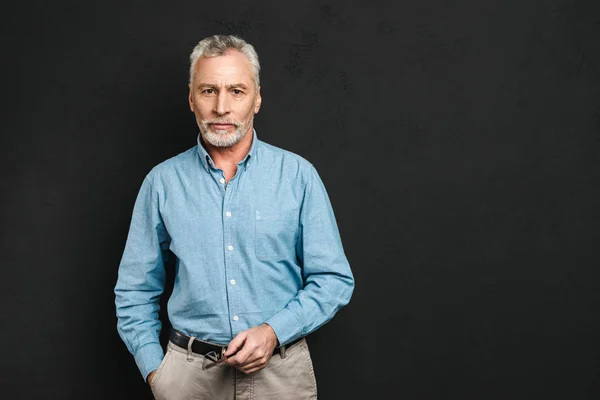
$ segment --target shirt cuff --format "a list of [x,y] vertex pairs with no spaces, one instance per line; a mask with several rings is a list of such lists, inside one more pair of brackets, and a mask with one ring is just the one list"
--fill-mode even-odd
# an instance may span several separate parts
[[264,322],[272,327],[279,341],[279,345],[282,346],[302,336],[302,329],[295,314],[287,308],[285,308]]
[[160,343],[155,342],[151,342],[144,345],[138,349],[134,357],[137,365],[145,381],[150,373],[158,368],[164,356],[164,353]]

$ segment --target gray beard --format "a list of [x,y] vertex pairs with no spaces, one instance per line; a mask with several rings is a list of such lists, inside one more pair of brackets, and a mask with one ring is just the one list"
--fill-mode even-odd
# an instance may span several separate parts
[[[199,123],[202,136],[207,142],[216,147],[230,147],[240,142],[247,133],[254,118],[251,118],[245,126],[235,123],[235,129],[231,134],[226,130],[217,130],[211,131],[209,127],[209,123],[215,123],[216,121],[210,121],[204,120]],[[219,122],[227,122],[225,121],[217,121]]]

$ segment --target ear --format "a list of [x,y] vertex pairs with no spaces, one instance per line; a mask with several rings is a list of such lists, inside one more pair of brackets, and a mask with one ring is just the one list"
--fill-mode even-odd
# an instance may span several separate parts
[[257,114],[261,106],[262,102],[262,100],[260,92],[260,87],[259,85],[255,101],[254,114]]
[[192,87],[191,84],[188,84],[189,90],[188,100],[190,108],[191,111],[194,112],[194,100],[192,91]]

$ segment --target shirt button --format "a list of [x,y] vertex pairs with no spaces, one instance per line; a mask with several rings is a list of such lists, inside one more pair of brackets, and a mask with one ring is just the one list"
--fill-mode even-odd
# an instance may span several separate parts
[[231,212],[226,212],[226,216],[229,217],[231,217]]
[[235,321],[238,321],[239,317],[237,315],[233,317],[234,322]]
[[224,183],[225,181],[224,177],[223,179],[222,177],[220,180],[220,183]]
[[230,279],[230,284],[233,285],[237,284],[236,283],[236,282],[233,278],[231,281]]
[[229,251],[232,251],[233,250],[233,246],[229,245],[228,248]]

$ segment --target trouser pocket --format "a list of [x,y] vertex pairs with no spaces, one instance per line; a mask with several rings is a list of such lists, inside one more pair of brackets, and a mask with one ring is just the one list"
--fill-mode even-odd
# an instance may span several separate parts
[[161,380],[160,378],[164,375],[165,367],[167,364],[169,360],[172,353],[172,349],[168,348],[166,353],[158,367],[154,376],[152,382],[150,386],[151,390],[155,397],[155,398],[159,398],[157,396],[157,392],[158,384],[159,384]]

